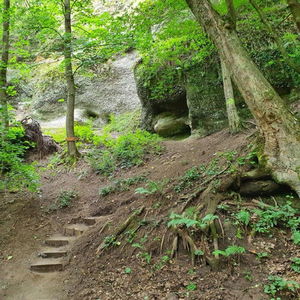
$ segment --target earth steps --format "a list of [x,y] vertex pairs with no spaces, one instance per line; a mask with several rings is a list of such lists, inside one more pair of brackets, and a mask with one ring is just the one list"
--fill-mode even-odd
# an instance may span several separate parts
[[80,236],[92,226],[102,219],[101,217],[87,217],[82,219],[82,223],[71,224],[64,227],[63,234],[55,234],[44,241],[47,247],[42,249],[38,256],[39,258],[35,262],[31,264],[30,269],[31,271],[45,273],[63,271],[64,267],[64,263],[63,258],[67,256],[71,247],[72,243]]

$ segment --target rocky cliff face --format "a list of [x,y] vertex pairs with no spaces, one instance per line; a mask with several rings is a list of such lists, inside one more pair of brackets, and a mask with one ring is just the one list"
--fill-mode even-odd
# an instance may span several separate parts
[[[77,115],[77,119],[83,119],[88,116],[99,118],[100,122],[105,120],[109,114],[116,114],[137,109],[141,106],[137,93],[133,73],[133,67],[137,60],[137,56],[135,52],[131,52],[121,56],[101,67],[99,74],[94,74],[90,76],[79,75],[75,78],[77,89],[76,101]],[[65,111],[66,89],[63,73],[59,71],[59,67],[60,61],[53,61],[47,60],[40,62],[30,79],[19,87],[19,95],[16,102],[26,104],[24,110],[26,114],[26,105],[29,106],[35,118],[41,120],[45,119],[49,120],[58,118],[64,115]]]
[[[210,62],[210,70],[204,70],[202,66],[196,66],[186,72],[183,80],[177,82],[171,90],[167,90],[163,96],[159,98],[153,98],[151,89],[151,85],[145,85],[145,79],[148,76],[147,71],[142,62],[135,67],[135,76],[137,84],[138,92],[142,105],[142,127],[147,130],[152,131],[164,136],[170,136],[190,131],[191,133],[203,136],[214,132],[226,126],[227,122],[226,110],[221,78],[220,72],[217,62],[214,64]],[[151,80],[153,86],[157,80],[160,80],[159,74]]]

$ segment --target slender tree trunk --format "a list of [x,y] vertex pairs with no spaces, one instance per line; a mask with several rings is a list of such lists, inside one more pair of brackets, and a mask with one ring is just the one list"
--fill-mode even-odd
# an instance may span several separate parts
[[249,0],[249,1],[256,11],[261,21],[264,25],[265,27],[276,43],[279,50],[286,63],[297,72],[300,73],[300,63],[296,60],[292,58],[286,50],[284,46],[284,44],[281,38],[277,33],[272,27],[268,20],[265,17],[262,11],[258,5],[257,4],[255,0]]
[[297,26],[299,32],[300,34],[300,5],[299,0],[287,0],[287,3],[293,16],[295,22]]
[[231,78],[230,74],[226,65],[223,60],[222,62],[221,60],[222,73],[223,81],[224,93],[226,102],[226,106],[228,119],[230,132],[232,133],[236,133],[239,131],[240,127],[240,120],[235,103],[234,94]]
[[234,4],[233,0],[225,0],[228,11],[228,15],[232,24],[231,24],[234,29],[236,28],[237,17],[236,12],[234,5]]
[[70,0],[64,0],[64,11],[65,27],[64,46],[65,68],[65,74],[67,85],[68,98],[67,101],[66,129],[68,151],[68,155],[75,158],[79,156],[79,153],[76,146],[76,140],[74,130],[74,117],[75,101],[76,91],[74,78],[72,64],[72,38],[71,11]]
[[250,58],[242,46],[241,42],[235,31],[224,27],[224,23],[221,18],[212,7],[209,0],[186,0],[199,23],[201,24],[215,44],[219,52],[221,59],[225,62],[234,81],[257,122],[264,141],[262,156],[259,157],[260,161],[272,174],[275,179],[280,183],[284,183],[289,185],[300,195],[300,129],[299,120],[293,116],[285,105],[283,101]]
[[0,101],[2,113],[2,120],[4,128],[3,127],[3,132],[5,132],[9,125],[8,105],[6,88],[7,90],[7,71],[9,55],[9,46],[10,12],[10,0],[3,0],[3,22],[2,45],[2,52],[0,66]]

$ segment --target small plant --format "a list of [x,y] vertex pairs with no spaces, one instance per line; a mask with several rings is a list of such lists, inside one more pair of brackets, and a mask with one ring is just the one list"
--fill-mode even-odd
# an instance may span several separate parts
[[204,254],[204,252],[203,251],[198,249],[199,250],[195,250],[194,253],[195,256],[203,256]]
[[300,258],[294,257],[296,258],[292,258],[292,262],[291,269],[296,272],[299,273],[300,273]]
[[180,178],[179,183],[175,186],[174,190],[178,193],[189,187],[193,184],[193,182],[197,180],[201,177],[201,173],[197,167],[192,167],[192,168],[186,171],[184,175]]
[[109,235],[104,238],[103,244],[103,248],[108,248],[112,246],[120,246],[121,244],[121,242],[117,241],[117,239],[115,235]]
[[58,199],[58,204],[59,208],[63,208],[68,207],[71,205],[72,200],[76,198],[77,196],[77,192],[73,191],[63,191],[59,194]]
[[124,273],[127,274],[128,274],[132,273],[132,269],[130,267],[126,267],[124,270]]
[[[270,207],[266,208],[262,207],[261,209],[257,209],[253,210],[256,221],[253,222],[252,226],[255,231],[261,233],[267,233],[274,227],[278,225],[282,225],[286,227],[296,226],[300,225],[295,218],[297,211],[291,206],[291,202],[287,202],[286,204],[282,206]],[[299,244],[300,242],[300,233],[299,235]],[[296,243],[297,241],[297,234],[296,236]],[[295,230],[295,227],[291,228]]]
[[292,235],[292,240],[296,245],[300,245],[300,231],[294,231]]
[[244,225],[247,226],[248,226],[250,222],[251,216],[249,212],[245,210],[242,210],[240,211],[236,214],[234,216],[239,223]]
[[199,220],[197,219],[197,215],[195,215],[191,218],[186,212],[181,215],[173,213],[169,216],[170,220],[168,223],[168,227],[171,227],[184,226],[188,228],[191,227],[202,229],[206,228],[212,221],[218,218],[217,216],[210,214],[207,215],[203,218]]
[[135,192],[137,194],[144,194],[148,195],[156,193],[161,194],[163,193],[163,190],[166,184],[166,181],[159,182],[153,181],[149,181],[146,187],[146,188],[141,187],[136,189]]
[[245,253],[245,248],[234,245],[228,247],[224,250],[217,250],[213,251],[213,254],[216,255],[221,255],[227,257],[228,257],[240,254]]
[[197,287],[196,283],[190,283],[186,286],[186,290],[189,291],[194,291],[198,288]]
[[152,263],[151,262],[152,256],[150,253],[146,252],[141,252],[143,253],[139,253],[139,257],[140,257],[148,264]]
[[160,262],[157,262],[154,266],[155,270],[161,270],[170,260],[171,259],[169,255],[165,255],[161,257],[159,261]]
[[286,280],[283,278],[278,276],[274,276],[272,275],[268,277],[269,284],[265,285],[264,288],[264,292],[267,294],[272,296],[272,299],[277,300],[282,298],[276,297],[276,296],[279,292],[284,291],[288,291],[293,293],[297,291],[300,287],[300,286],[297,282],[288,280]]
[[253,281],[253,276],[251,271],[244,271],[243,274],[245,279],[249,281]]
[[262,259],[267,258],[269,257],[269,253],[265,252],[260,252],[256,254],[258,259]]
[[99,190],[99,195],[104,197],[110,194],[115,194],[113,193],[128,191],[130,186],[134,185],[138,183],[146,181],[147,179],[145,175],[139,175],[141,176],[137,176],[125,179],[120,179],[115,181],[110,185],[104,187]]

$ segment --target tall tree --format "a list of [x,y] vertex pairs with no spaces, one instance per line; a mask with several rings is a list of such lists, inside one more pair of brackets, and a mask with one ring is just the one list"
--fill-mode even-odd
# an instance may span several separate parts
[[9,57],[9,45],[10,23],[10,0],[3,0],[3,21],[2,44],[2,52],[0,66],[0,102],[1,106],[4,129],[9,127],[8,105],[7,96],[8,98],[7,91],[7,72]]
[[79,156],[79,153],[76,146],[76,139],[74,131],[74,114],[75,104],[76,90],[73,71],[72,60],[72,32],[71,13],[71,9],[70,0],[64,0],[64,15],[65,31],[64,40],[65,76],[67,84],[67,91],[68,95],[67,100],[66,130],[67,139],[68,151],[69,156],[75,158]]
[[297,26],[299,32],[300,34],[300,5],[299,0],[287,0],[287,3],[293,16],[295,22]]
[[259,158],[262,165],[271,172],[273,176],[278,182],[288,184],[300,195],[300,126],[299,121],[288,109],[283,101],[245,51],[237,34],[234,29],[229,26],[225,26],[224,22],[219,14],[213,8],[209,0],[186,0],[197,20],[206,31],[213,41],[219,52],[220,57],[226,64],[235,83],[252,113],[259,127],[263,140],[263,145],[262,154]]

